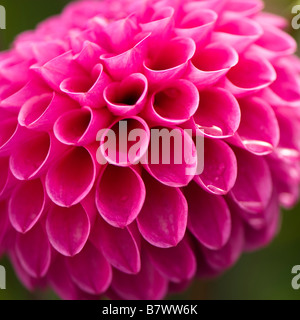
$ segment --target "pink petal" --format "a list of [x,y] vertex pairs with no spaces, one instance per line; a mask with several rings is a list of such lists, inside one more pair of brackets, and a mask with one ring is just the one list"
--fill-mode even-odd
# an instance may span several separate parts
[[238,174],[236,182],[231,192],[231,195],[235,202],[244,210],[255,213],[265,210],[270,200],[272,192],[272,180],[270,170],[266,162],[263,157],[256,156],[248,152],[241,149],[235,149],[238,165]]
[[206,9],[210,9],[213,10],[218,13],[223,9],[225,4],[227,4],[226,0],[208,0],[196,1],[190,0],[192,1],[189,1],[183,5],[183,10],[185,13],[202,10]]
[[165,186],[154,179],[147,174],[146,173],[143,177],[146,187],[146,198],[145,203],[137,219],[139,229],[143,237],[152,245],[162,248],[168,248],[176,246],[183,238],[186,230],[187,220],[187,203],[181,191],[177,188],[173,188]]
[[72,279],[79,288],[84,291],[90,294],[100,294],[106,291],[111,283],[112,277],[112,273],[111,266],[103,256],[101,252],[95,248],[91,243],[87,243],[81,252],[75,256],[67,260],[67,264],[70,275]]
[[257,55],[261,55],[268,59],[273,59],[277,58],[281,56],[286,56],[294,54],[297,48],[297,44],[295,40],[290,35],[283,31],[278,28],[268,25],[266,26],[263,25],[264,32],[263,35],[259,38],[252,49],[254,50]]
[[10,221],[12,225],[18,232],[25,233],[31,230],[40,218],[45,206],[46,199],[42,182],[38,178],[38,180],[29,181],[18,185],[11,195],[9,202],[9,208],[8,212]]
[[111,81],[109,77],[103,70],[103,64],[99,64],[94,67],[92,74],[92,77],[82,76],[68,78],[62,81],[60,85],[60,90],[65,93],[71,98],[78,102],[82,106],[89,106],[93,108],[99,108],[105,106],[105,102],[103,96],[103,92],[106,87]]
[[44,231],[41,225],[37,224],[31,230],[24,234],[18,234],[16,241],[16,253],[19,260],[22,266],[27,273],[31,276],[35,278],[40,278],[45,276],[49,268],[51,260],[51,247],[48,240],[47,236]]
[[229,92],[223,89],[219,88],[211,88],[201,92],[201,97],[199,107],[197,111],[194,116],[194,120],[196,124],[198,129],[206,136],[214,138],[224,138],[232,136],[236,132],[239,127],[240,123],[241,114],[238,102],[233,95]]
[[228,21],[224,21],[222,25],[217,28],[212,37],[212,42],[216,42],[225,43],[232,47],[239,53],[245,51],[248,47],[259,39],[263,33],[263,31],[260,25],[254,21],[244,17],[240,18],[236,19],[229,19]]
[[189,208],[188,217],[188,228],[201,244],[208,248],[215,250],[222,248],[227,242],[229,238],[231,230],[231,216],[227,205],[223,197],[209,194],[201,189],[198,185],[193,182],[186,188],[184,193],[188,203]]
[[61,257],[62,256],[57,256],[55,260],[52,263],[49,272],[47,276],[51,286],[54,290],[62,299],[67,300],[80,300],[85,299],[89,300],[93,297],[82,291],[77,287],[71,278],[70,273],[67,267],[66,263],[66,259]]
[[65,113],[55,122],[54,127],[54,133],[57,139],[64,144],[82,146],[90,144],[96,141],[96,137],[99,130],[106,128],[111,121],[111,116],[107,109],[92,109],[89,107],[84,107],[82,108],[73,110]]
[[31,139],[25,144],[20,146],[11,154],[10,161],[10,169],[13,174],[17,179],[22,180],[27,180],[34,179],[41,176],[49,167],[49,166],[56,157],[66,151],[66,146],[62,145],[52,134],[45,133],[35,133],[35,136]]
[[298,107],[300,100],[300,81],[298,75],[295,71],[296,66],[294,61],[292,64],[289,59],[280,59],[279,61],[273,64],[277,75],[277,79],[267,88],[261,92],[261,97],[273,106],[278,107],[284,107],[288,106],[293,107]]
[[193,179],[208,192],[219,195],[224,195],[228,193],[233,187],[236,181],[237,175],[237,163],[235,155],[231,148],[227,144],[222,141],[218,140],[206,139],[204,149],[204,172]]
[[46,176],[46,191],[51,200],[58,205],[68,207],[78,203],[90,192],[94,184],[96,176],[96,164],[90,153],[87,149],[81,147],[77,147],[67,152],[64,156],[50,168]]
[[192,82],[200,89],[211,86],[221,79],[228,71],[238,63],[239,57],[236,51],[232,48],[228,46],[223,44],[218,43],[216,44],[211,44],[207,46],[203,49],[196,52],[189,65],[185,73],[184,77]]
[[155,123],[162,125],[168,125],[181,124],[191,118],[196,111],[199,105],[199,93],[196,87],[190,82],[182,79],[180,80],[175,80],[168,82],[160,87],[160,89],[155,91],[152,95],[149,103],[143,113],[144,116]]
[[[198,161],[196,147],[190,135],[185,131],[180,128],[167,128],[157,127],[151,129],[151,145],[148,150],[147,158],[143,161],[144,167],[155,179],[164,184],[171,187],[179,187],[186,186],[194,177],[197,171]],[[160,135],[164,138],[159,139]],[[174,137],[171,141],[170,136]],[[167,145],[169,141],[171,142]]]
[[65,256],[73,256],[77,254],[81,251],[85,244],[89,236],[90,230],[90,222],[87,214],[83,207],[79,204],[69,208],[64,208],[56,206],[53,206],[50,210],[47,216],[46,225],[46,229],[50,243],[59,253]]
[[108,223],[115,227],[123,228],[133,222],[140,212],[145,200],[145,187],[143,181],[138,173],[133,169],[129,167],[125,168],[109,165],[104,170],[99,178],[99,180],[96,191],[96,204],[100,214]]
[[104,54],[100,56],[100,57],[109,73],[112,78],[119,81],[133,73],[137,73],[141,71],[144,58],[145,58],[147,46],[147,42],[150,35],[150,33],[142,35],[141,39],[137,39],[136,44],[130,49],[120,54],[115,55],[111,54]]
[[167,80],[176,79],[180,77],[184,72],[187,66],[188,61],[192,58],[196,50],[196,46],[193,40],[189,38],[178,37],[173,39],[165,45],[162,49],[157,52],[153,53],[149,53],[148,59],[144,60],[144,72],[148,80],[151,85],[161,83]]
[[11,173],[9,169],[9,158],[6,158],[0,157],[0,178],[1,176],[0,183],[0,200],[4,199],[11,194],[11,190],[15,187],[17,181],[13,175]]
[[99,61],[99,57],[104,51],[103,49],[99,47],[96,43],[86,40],[84,42],[80,51],[75,57],[74,55],[74,60],[79,64],[88,72],[92,72],[95,66]]
[[276,73],[272,65],[265,59],[252,54],[247,54],[240,57],[238,64],[230,70],[227,74],[227,76],[222,84],[223,87],[233,93],[237,97],[241,97],[255,93],[271,85],[276,79]]
[[241,111],[241,123],[236,135],[228,141],[244,148],[250,152],[259,155],[265,155],[270,153],[278,146],[280,135],[279,127],[275,114],[271,106],[259,98],[254,97],[240,100],[239,102]]
[[236,215],[232,214],[232,228],[229,240],[225,246],[219,250],[211,250],[205,247],[202,248],[204,256],[208,265],[216,271],[222,271],[233,266],[239,258],[243,250],[244,244],[244,231],[242,222],[240,218]]
[[279,230],[281,221],[280,216],[280,210],[277,198],[274,194],[264,214],[267,217],[266,224],[262,229],[256,229],[247,224],[245,227],[245,245],[244,250],[250,251],[257,250],[270,244],[270,243],[274,238]]
[[[261,11],[264,7],[264,3],[260,0],[230,0],[226,5],[226,11],[225,13],[233,15],[235,15],[238,17],[242,17],[240,16],[247,17],[251,17],[255,15]],[[228,9],[229,13],[226,13]]]
[[117,270],[114,270],[112,285],[113,290],[123,299],[132,300],[159,300],[163,298],[166,293],[167,289],[167,282],[152,265],[148,257],[144,254],[142,261],[142,268],[140,272],[136,275],[128,275],[121,272]]
[[176,35],[182,37],[187,37],[193,39],[197,45],[201,44],[202,45],[209,41],[209,37],[214,29],[218,16],[214,11],[206,9],[201,9],[199,10],[194,10],[186,15],[181,21],[179,26],[174,30]]
[[19,114],[18,119],[20,125],[25,127],[29,129],[33,129],[46,130],[52,129],[54,122],[56,121],[60,114],[69,110],[77,107],[77,105],[71,100],[63,96],[56,93],[49,94],[48,93],[38,96],[34,96],[27,101],[22,107]]
[[111,265],[122,272],[130,274],[136,274],[140,271],[141,265],[139,248],[137,243],[130,229],[128,228],[121,229],[113,227],[106,223],[101,219],[97,218],[92,230],[91,235],[91,240],[94,245],[102,252],[104,256]]
[[111,84],[107,86],[104,92],[104,98],[107,104],[108,109],[114,114],[120,116],[132,116],[138,114],[143,108],[146,102],[147,95],[148,91],[148,83],[147,79],[144,75],[139,73],[135,73],[122,80],[120,83],[116,82]]
[[187,280],[191,279],[194,277],[196,270],[196,259],[192,250],[187,241],[188,240],[183,239],[176,247],[165,249],[158,248],[148,245],[146,248],[153,266],[162,274],[162,276],[173,282],[178,283]]
[[7,230],[9,222],[8,217],[8,207],[6,202],[0,202],[0,222],[1,220],[0,227],[0,244],[2,244],[2,240],[3,240]]
[[59,87],[62,81],[68,78],[73,77],[82,76],[83,71],[73,58],[71,50],[59,56],[57,56],[43,65],[41,66],[38,65],[31,67],[38,74],[42,76],[42,77],[52,89],[59,91]]

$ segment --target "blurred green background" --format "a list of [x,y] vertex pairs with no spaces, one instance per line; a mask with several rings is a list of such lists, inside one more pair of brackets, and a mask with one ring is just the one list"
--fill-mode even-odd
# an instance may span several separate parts
[[[271,246],[258,252],[243,255],[237,265],[218,279],[209,281],[196,281],[185,293],[170,297],[177,299],[258,299],[266,300],[291,299],[296,300],[300,299],[300,291],[293,290],[291,286],[292,275],[291,270],[294,265],[300,265],[300,205],[292,211],[284,212],[282,230]],[[6,49],[17,34],[25,30],[34,28],[36,24],[49,16],[60,12],[63,7],[70,1],[66,0],[53,0],[49,1],[35,0],[1,0],[0,4],[5,6],[7,15],[7,30],[0,30],[0,49]],[[7,268],[7,290],[0,290],[0,300],[15,299],[54,299],[58,298],[51,292],[45,292],[29,293],[18,281],[7,259],[2,259],[0,263]],[[266,10],[283,15],[292,20],[291,7],[298,2],[286,0],[266,0]],[[300,44],[300,30],[290,31]]]

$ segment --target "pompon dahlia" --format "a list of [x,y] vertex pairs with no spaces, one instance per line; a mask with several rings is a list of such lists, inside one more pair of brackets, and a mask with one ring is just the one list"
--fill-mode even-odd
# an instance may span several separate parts
[[[300,177],[300,62],[295,55],[296,43],[283,29],[287,24],[282,18],[262,12],[263,4],[260,0],[144,0],[75,1],[59,15],[49,19],[39,25],[36,30],[23,33],[15,41],[11,49],[0,56],[0,232],[1,252],[8,254],[19,277],[29,290],[50,285],[63,299],[90,299],[104,294],[112,298],[131,299],[162,299],[167,293],[184,289],[194,277],[208,277],[218,275],[235,263],[243,251],[254,250],[267,245],[278,231],[280,222],[280,206],[291,207],[297,202]],[[170,164],[141,162],[148,153],[153,128],[178,129],[180,140],[186,142],[195,151],[197,137],[204,137],[204,171],[199,174],[189,159],[179,165],[172,157]],[[129,162],[126,143],[135,139],[119,134],[118,146],[122,149],[115,160],[99,147],[100,131],[120,133],[119,123],[123,121],[132,129],[140,129],[144,134],[134,158]],[[101,164],[101,154],[110,164]],[[185,129],[192,129],[193,136],[185,134]]]

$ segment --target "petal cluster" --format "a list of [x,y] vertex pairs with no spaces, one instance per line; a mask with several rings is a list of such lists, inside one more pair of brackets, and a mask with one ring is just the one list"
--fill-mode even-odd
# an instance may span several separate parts
[[[279,17],[262,12],[262,0],[84,0],[71,3],[62,13],[39,24],[35,30],[20,34],[8,51],[0,53],[0,253],[8,254],[20,279],[29,290],[49,286],[63,299],[91,299],[105,295],[114,299],[161,299],[171,292],[184,290],[194,277],[216,276],[232,266],[244,251],[255,250],[268,244],[277,233],[280,225],[280,207],[291,208],[298,199],[300,176],[300,62],[295,55],[296,43],[284,30],[286,23]],[[151,151],[152,129],[169,130],[178,129],[182,141],[195,151],[197,137],[204,139],[204,171],[199,175],[188,159],[179,165],[171,156],[171,164],[145,162]],[[101,131],[119,133],[118,152],[115,158],[101,148],[97,134]],[[130,137],[129,129],[141,130],[145,133],[133,160],[127,151],[135,137]],[[128,124],[128,136],[120,135],[119,123],[124,121]],[[186,129],[192,130],[193,137],[186,134]],[[99,163],[99,154],[107,163]],[[194,173],[187,176],[187,168]],[[171,152],[177,147],[171,144]]]

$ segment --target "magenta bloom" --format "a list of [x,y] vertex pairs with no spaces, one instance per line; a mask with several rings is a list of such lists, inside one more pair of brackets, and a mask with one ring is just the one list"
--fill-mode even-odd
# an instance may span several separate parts
[[[287,23],[279,17],[261,12],[264,4],[259,0],[107,0],[74,2],[60,15],[49,19],[39,25],[36,30],[23,33],[15,40],[12,49],[0,55],[0,252],[8,254],[20,279],[29,290],[50,285],[62,299],[91,299],[103,294],[112,298],[131,299],[161,299],[170,292],[183,290],[194,277],[209,277],[218,275],[235,263],[243,251],[255,250],[268,244],[277,233],[280,223],[280,207],[292,207],[298,199],[300,176],[300,62],[295,55],[296,42],[282,30]],[[181,140],[195,150],[197,137],[204,137],[204,170],[200,175],[189,161],[179,164],[172,158],[170,164],[143,162],[149,151],[153,128],[178,129]],[[130,129],[141,129],[145,134],[140,142],[140,148],[131,162],[120,134],[118,159],[113,159],[99,147],[99,130],[118,133],[120,121],[126,121]],[[99,155],[108,160],[108,164],[99,164]],[[193,129],[193,138],[185,133],[184,129]]]

